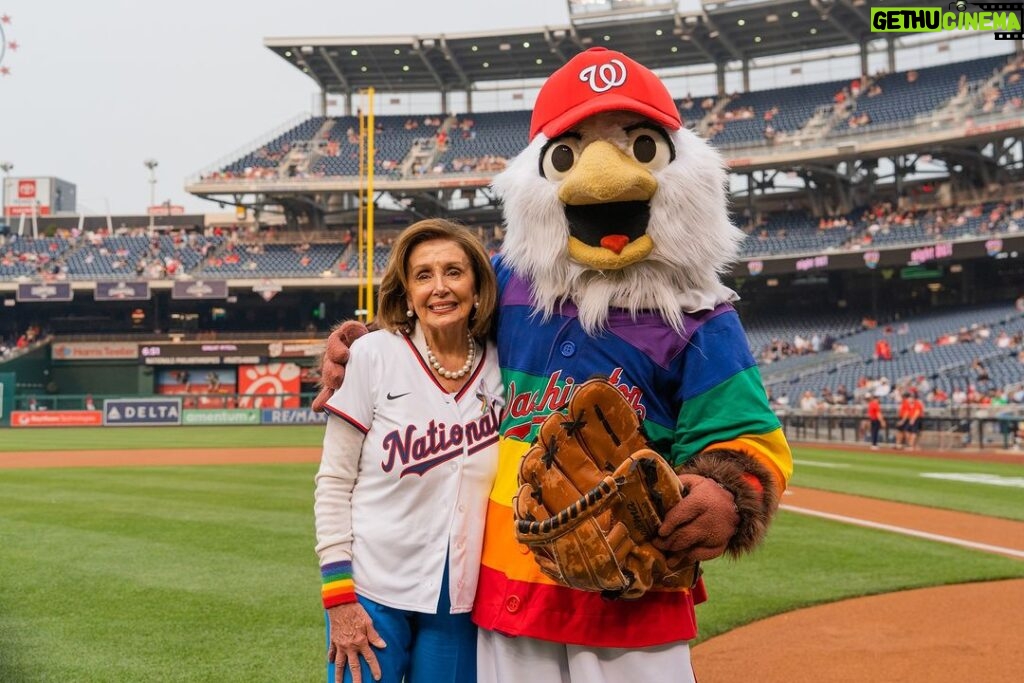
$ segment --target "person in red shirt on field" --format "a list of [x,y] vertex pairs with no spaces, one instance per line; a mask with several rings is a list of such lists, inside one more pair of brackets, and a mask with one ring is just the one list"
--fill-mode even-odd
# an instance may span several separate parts
[[906,445],[908,451],[913,451],[918,445],[918,438],[921,434],[921,427],[925,414],[925,404],[918,395],[908,392],[903,394],[903,399],[899,406],[900,431],[896,436],[896,447],[901,447],[901,438]]
[[924,404],[915,393],[910,399],[907,434],[908,444],[908,449],[912,450],[916,449],[917,442],[921,431],[924,413],[925,409]]
[[877,397],[871,396],[868,401],[867,410],[867,417],[870,423],[871,446],[871,450],[878,450],[878,443],[880,431],[886,424],[879,399]]
[[910,431],[911,429],[910,418],[912,410],[912,400],[910,392],[904,392],[897,413],[897,424],[896,449],[902,449],[905,445],[909,446],[910,442]]

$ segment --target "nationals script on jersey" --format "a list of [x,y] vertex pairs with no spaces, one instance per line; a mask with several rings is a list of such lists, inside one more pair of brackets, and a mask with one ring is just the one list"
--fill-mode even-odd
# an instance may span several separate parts
[[366,435],[352,497],[352,573],[357,592],[377,602],[399,609],[432,613],[437,605],[446,557],[449,561],[452,613],[470,611],[476,589],[487,499],[497,466],[497,441],[503,401],[501,380],[495,348],[488,343],[465,386],[456,394],[447,393],[440,385],[418,349],[426,348],[419,330],[411,337],[382,330],[365,335],[352,345],[344,383],[327,404],[328,410]]

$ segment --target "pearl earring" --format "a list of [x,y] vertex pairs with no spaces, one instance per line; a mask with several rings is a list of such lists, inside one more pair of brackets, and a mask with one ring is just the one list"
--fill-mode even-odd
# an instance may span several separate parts
[[414,316],[414,312],[410,309],[407,309],[406,314],[407,318],[411,318]]
[[479,307],[479,301],[477,300],[476,302],[475,300],[473,306],[475,309]]

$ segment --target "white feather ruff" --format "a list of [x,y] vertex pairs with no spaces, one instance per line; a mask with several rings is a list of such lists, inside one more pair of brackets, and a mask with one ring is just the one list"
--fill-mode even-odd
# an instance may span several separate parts
[[[580,322],[588,333],[597,333],[606,323],[610,306],[627,310],[634,315],[642,311],[656,311],[673,328],[682,331],[682,313],[709,309],[721,302],[738,298],[734,292],[720,283],[720,276],[736,258],[744,234],[729,221],[726,205],[726,171],[720,154],[692,132],[682,129],[671,134],[676,153],[675,160],[654,174],[659,186],[650,203],[650,219],[647,232],[655,247],[646,259],[617,271],[601,271],[570,261],[568,254],[569,225],[558,192],[558,183],[547,180],[540,173],[539,158],[547,139],[541,134],[492,181],[504,201],[505,236],[503,252],[512,269],[532,282],[537,312],[547,319],[564,299],[577,304]],[[626,148],[626,137],[621,126],[637,120],[636,116],[615,113],[596,115],[574,130],[582,134],[584,144],[600,138]]]

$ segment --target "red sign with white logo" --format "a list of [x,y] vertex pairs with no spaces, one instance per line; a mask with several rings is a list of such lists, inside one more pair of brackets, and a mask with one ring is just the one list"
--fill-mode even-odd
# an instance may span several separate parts
[[292,363],[270,363],[265,365],[243,365],[238,368],[238,390],[241,395],[239,406],[243,408],[297,408],[301,407],[300,390],[300,367]]
[[35,180],[19,180],[17,190],[19,199],[31,199],[37,197],[37,188]]
[[67,410],[65,411],[15,411],[11,413],[10,420],[11,427],[65,427],[102,426],[103,411],[95,410]]

